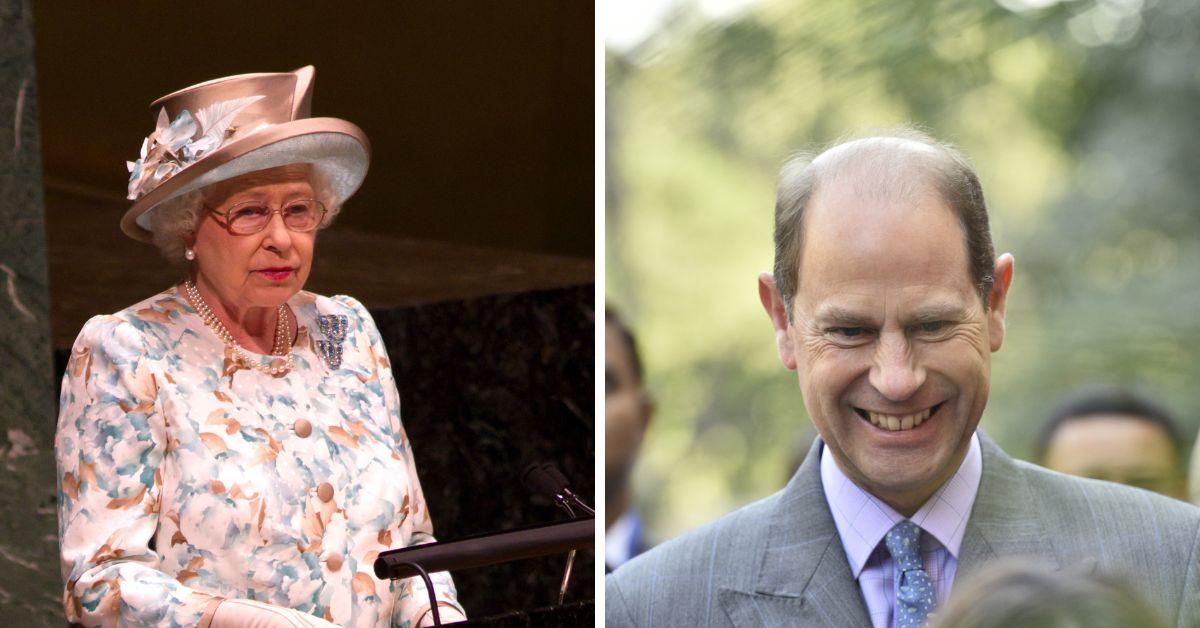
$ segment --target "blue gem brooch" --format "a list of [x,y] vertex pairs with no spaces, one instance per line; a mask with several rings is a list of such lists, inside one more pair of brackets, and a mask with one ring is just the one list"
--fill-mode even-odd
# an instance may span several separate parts
[[343,345],[348,327],[348,317],[344,315],[319,315],[318,320],[318,329],[324,338],[317,341],[318,353],[325,363],[332,369],[340,368],[342,360]]

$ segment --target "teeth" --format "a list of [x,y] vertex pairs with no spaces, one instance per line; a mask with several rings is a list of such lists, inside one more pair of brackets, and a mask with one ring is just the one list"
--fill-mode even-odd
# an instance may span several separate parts
[[919,426],[930,417],[932,408],[928,408],[918,413],[909,415],[890,415],[872,412],[867,412],[870,422],[878,427],[892,431],[900,431],[912,429]]

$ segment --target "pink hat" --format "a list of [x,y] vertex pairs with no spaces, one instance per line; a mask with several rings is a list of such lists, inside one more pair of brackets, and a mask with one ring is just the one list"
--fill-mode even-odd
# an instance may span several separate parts
[[212,80],[177,91],[152,102],[151,108],[161,106],[155,131],[144,140],[138,161],[126,162],[131,174],[128,199],[136,201],[122,217],[121,230],[134,239],[151,242],[150,213],[161,203],[197,189],[247,173],[294,163],[310,163],[321,172],[330,185],[335,204],[341,204],[360,187],[369,166],[370,148],[364,132],[355,124],[335,118],[309,118],[314,67],[306,66],[292,72],[244,74]]

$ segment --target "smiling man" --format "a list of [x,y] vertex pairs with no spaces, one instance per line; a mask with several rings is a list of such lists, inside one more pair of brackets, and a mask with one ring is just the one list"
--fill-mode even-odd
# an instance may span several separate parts
[[759,276],[759,295],[773,326],[781,363],[796,373],[805,408],[821,437],[784,490],[649,552],[616,571],[606,583],[606,623],[611,626],[921,626],[947,600],[956,582],[999,558],[1025,557],[1057,568],[1102,570],[1126,577],[1151,603],[1182,626],[1200,621],[1200,508],[1108,483],[1072,478],[1012,459],[977,429],[988,399],[991,353],[1001,349],[1005,335],[1005,303],[1015,273],[1012,255],[994,255],[983,194],[977,177],[959,152],[912,130],[838,144],[818,156],[797,156],[784,167],[777,194],[774,273]]

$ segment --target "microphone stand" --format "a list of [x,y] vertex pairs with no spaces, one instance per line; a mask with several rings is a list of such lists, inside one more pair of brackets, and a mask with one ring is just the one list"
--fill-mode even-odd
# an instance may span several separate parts
[[[573,565],[576,555],[576,549],[571,549],[568,554],[567,560],[560,586],[558,597],[558,603],[561,607],[565,598],[566,591],[572,571]],[[574,512],[565,501],[558,502],[571,518],[575,518]]]

